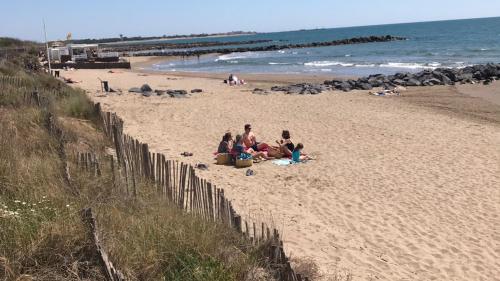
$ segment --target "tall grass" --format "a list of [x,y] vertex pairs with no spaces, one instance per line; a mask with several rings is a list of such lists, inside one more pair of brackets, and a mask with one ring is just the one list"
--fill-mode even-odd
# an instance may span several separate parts
[[[112,147],[93,122],[94,116],[92,104],[81,91],[70,88],[55,79],[44,74],[26,72],[21,69],[22,63],[0,63],[0,73],[26,78],[30,81],[24,89],[10,85],[0,85],[0,280],[105,280],[91,238],[80,218],[80,210],[89,206],[95,211],[103,243],[113,262],[131,280],[271,280],[270,274],[265,271],[260,249],[249,244],[227,226],[208,222],[180,210],[163,199],[158,197],[153,186],[147,182],[138,182],[138,195],[132,198],[125,193],[123,183],[115,179],[108,161],[107,147]],[[101,176],[77,167],[73,155],[77,152],[91,152],[97,155],[101,165]],[[27,90],[35,90],[48,101],[48,106],[43,108],[25,103],[22,95]],[[56,138],[47,131],[45,122],[49,113],[54,115],[63,133],[63,139]],[[63,160],[69,162],[70,182],[65,181]],[[61,157],[61,144],[62,140],[66,158]],[[257,278],[256,271],[263,271]]]

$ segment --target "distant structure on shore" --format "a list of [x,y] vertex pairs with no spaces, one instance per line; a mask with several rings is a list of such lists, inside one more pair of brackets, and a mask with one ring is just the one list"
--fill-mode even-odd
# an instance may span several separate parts
[[73,43],[64,45],[63,41],[51,42],[51,47],[48,49],[50,61],[54,66],[54,68],[72,67],[73,68],[89,68],[93,69],[108,68],[130,68],[130,62],[120,61],[119,53],[101,50],[98,44],[75,44]]

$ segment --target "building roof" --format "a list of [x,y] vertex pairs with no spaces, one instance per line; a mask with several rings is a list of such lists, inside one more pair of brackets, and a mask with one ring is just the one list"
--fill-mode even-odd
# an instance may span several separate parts
[[68,44],[67,46],[70,48],[74,49],[83,48],[98,48],[98,44]]

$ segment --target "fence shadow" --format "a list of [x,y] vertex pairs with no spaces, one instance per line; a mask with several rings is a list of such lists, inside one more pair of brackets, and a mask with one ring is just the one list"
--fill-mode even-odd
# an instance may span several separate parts
[[114,144],[117,165],[111,165],[120,170],[122,175],[125,179],[126,193],[135,196],[137,192],[137,183],[138,179],[151,181],[155,186],[158,193],[181,209],[192,214],[199,216],[208,221],[221,222],[241,233],[243,237],[253,244],[265,247],[264,251],[267,262],[275,274],[275,278],[282,281],[295,281],[308,280],[308,278],[295,273],[284,250],[283,242],[277,229],[271,229],[263,223],[258,224],[244,220],[234,209],[230,200],[225,197],[224,191],[196,174],[195,168],[191,165],[176,161],[166,159],[165,155],[151,152],[148,145],[137,140],[123,133],[123,120],[114,113],[103,112],[99,102],[95,106],[95,111],[105,134]]

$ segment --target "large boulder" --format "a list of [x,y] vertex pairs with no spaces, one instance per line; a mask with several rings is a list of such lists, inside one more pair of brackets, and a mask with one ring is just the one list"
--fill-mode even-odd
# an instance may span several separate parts
[[142,92],[151,92],[154,90],[147,84],[143,84],[140,89]]
[[188,93],[187,92],[186,90],[167,90],[167,93],[170,97],[175,98],[186,98]]
[[422,85],[425,86],[429,86],[440,85],[442,82],[439,80],[435,78],[432,78],[424,80],[424,82],[422,82]]
[[473,73],[462,73],[457,76],[457,81],[472,80],[473,78]]
[[482,80],[486,77],[484,77],[482,72],[480,71],[475,71],[473,74],[473,78],[478,80]]
[[395,79],[391,82],[397,85],[406,86],[406,81],[405,81],[402,79]]
[[458,81],[457,76],[457,70],[453,69],[442,69],[441,71],[443,74],[444,75],[450,79],[451,81],[456,82]]
[[407,82],[406,80],[406,86],[420,86],[423,84],[420,81],[414,78],[410,78],[410,80],[409,78]]
[[371,84],[367,82],[358,82],[356,83],[356,87],[357,89],[366,90],[371,90],[373,88],[372,84]]
[[339,90],[341,90],[345,92],[353,90],[352,89],[352,85],[348,82],[345,81],[341,82],[342,83],[336,85],[335,88]]

